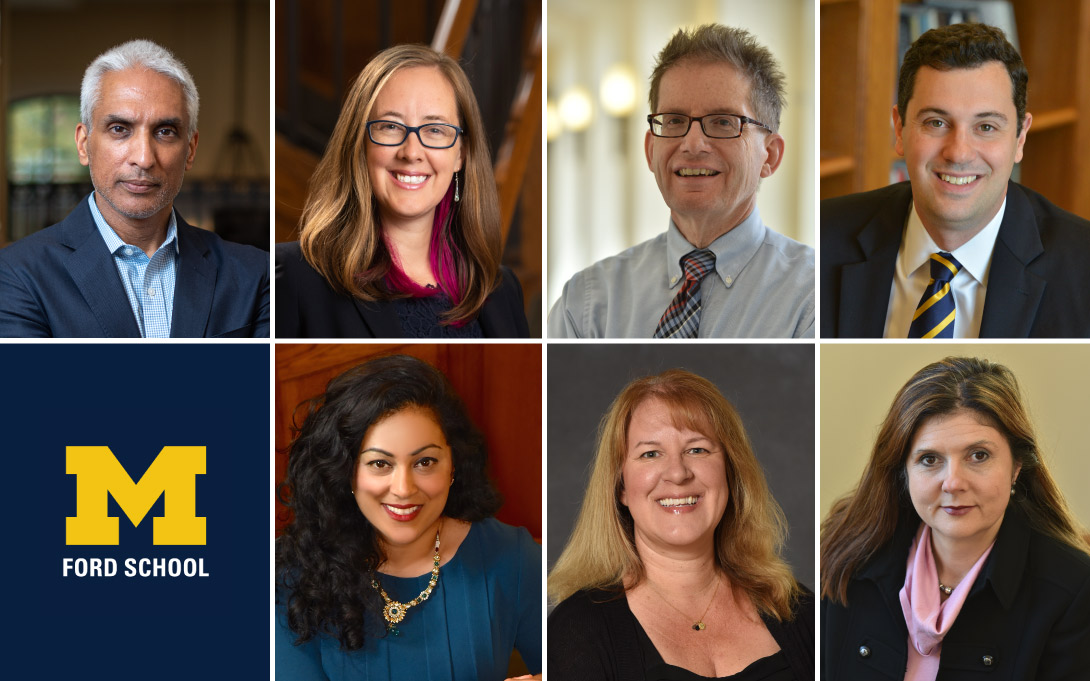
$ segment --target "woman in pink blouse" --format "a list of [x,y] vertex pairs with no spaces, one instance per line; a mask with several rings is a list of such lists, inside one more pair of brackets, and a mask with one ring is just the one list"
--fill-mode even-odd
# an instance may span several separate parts
[[1087,678],[1090,671],[1090,546],[1043,461],[1013,373],[1001,365],[975,358],[948,358],[919,370],[897,394],[880,430],[868,464],[856,489],[836,502],[821,527],[822,679],[902,679],[916,681],[977,678],[1045,680]]

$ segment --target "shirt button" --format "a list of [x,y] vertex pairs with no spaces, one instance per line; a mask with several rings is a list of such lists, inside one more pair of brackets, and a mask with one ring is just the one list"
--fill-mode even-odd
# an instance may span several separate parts
[[866,646],[860,646],[858,650],[859,657],[868,658],[871,654],[871,650]]
[[149,289],[148,294],[150,297],[154,298],[156,295],[156,290],[154,289]]
[[728,276],[724,278],[727,285],[728,285],[732,284],[733,280],[734,279],[730,276]]
[[678,277],[674,276],[673,278],[672,276],[670,282],[672,286],[674,284],[678,281]]
[[133,252],[131,248],[127,247],[123,250],[126,256],[131,256]]
[[984,665],[989,667],[994,664],[994,660],[993,656],[989,655],[984,655],[981,660]]

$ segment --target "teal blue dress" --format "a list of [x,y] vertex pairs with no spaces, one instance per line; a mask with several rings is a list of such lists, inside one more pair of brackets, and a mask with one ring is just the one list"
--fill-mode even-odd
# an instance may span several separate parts
[[[512,650],[516,648],[531,671],[538,674],[542,668],[541,549],[524,528],[514,528],[491,518],[473,524],[453,558],[442,567],[439,583],[428,600],[412,608],[399,626],[400,636],[366,637],[363,649],[345,652],[334,637],[318,637],[296,646],[297,635],[289,628],[283,604],[277,605],[275,647],[276,678],[297,681],[335,681],[350,680],[387,681],[410,679],[417,681],[501,681],[505,678]],[[404,602],[419,594],[426,586],[430,573],[414,578],[379,577],[390,598]]]

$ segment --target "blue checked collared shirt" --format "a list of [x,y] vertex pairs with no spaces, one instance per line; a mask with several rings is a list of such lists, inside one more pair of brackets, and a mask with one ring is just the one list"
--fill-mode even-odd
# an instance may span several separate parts
[[142,338],[170,338],[178,254],[176,213],[171,211],[165,240],[150,259],[139,247],[125,243],[107,223],[98,208],[93,194],[89,204],[94,221],[113,258],[130,303]]
[[[814,334],[815,251],[766,227],[755,206],[749,217],[707,246],[716,255],[715,272],[702,279],[699,338],[812,338]],[[666,232],[614,256],[601,260],[573,276],[565,285],[548,318],[549,338],[652,338],[660,318],[684,282],[680,259],[694,249],[671,220]]]

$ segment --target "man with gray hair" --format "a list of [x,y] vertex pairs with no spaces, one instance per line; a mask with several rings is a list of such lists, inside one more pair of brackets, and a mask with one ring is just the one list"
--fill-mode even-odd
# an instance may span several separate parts
[[0,250],[0,337],[267,337],[269,333],[269,296],[268,255],[256,248],[225,242],[213,233],[188,225],[172,208],[186,171],[193,166],[198,143],[198,92],[186,67],[167,50],[148,40],[134,40],[113,48],[95,59],[85,72],[81,88],[81,121],[76,127],[75,140],[80,163],[89,167],[94,190],[65,220]]
[[645,157],[672,216],[667,232],[595,264],[571,277],[549,315],[549,337],[715,338],[720,337],[812,337],[814,333],[814,250],[766,228],[756,207],[758,182],[776,172],[784,152],[784,140],[777,132],[784,99],[784,77],[773,55],[746,31],[710,23],[692,30],[679,30],[659,54],[651,79],[649,127],[645,137]]

